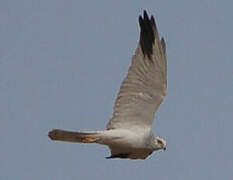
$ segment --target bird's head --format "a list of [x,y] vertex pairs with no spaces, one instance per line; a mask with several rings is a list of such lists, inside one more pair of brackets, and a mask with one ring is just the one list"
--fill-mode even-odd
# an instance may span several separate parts
[[158,136],[157,137],[156,136],[154,140],[155,142],[156,148],[157,150],[161,149],[166,150],[166,141],[162,138]]

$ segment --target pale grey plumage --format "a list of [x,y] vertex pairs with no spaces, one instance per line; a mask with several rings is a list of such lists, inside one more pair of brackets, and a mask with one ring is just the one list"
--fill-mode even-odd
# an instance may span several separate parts
[[166,94],[167,84],[167,71],[166,48],[164,38],[160,39],[153,16],[150,19],[144,10],[144,16],[139,18],[139,22],[141,30],[140,35],[140,39],[134,55],[132,59],[132,63],[128,71],[128,73],[121,86],[115,103],[113,116],[107,125],[107,130],[103,131],[89,132],[72,132],[60,130],[54,130],[49,133],[49,137],[53,140],[88,143],[97,143],[107,145],[110,147],[112,155],[108,158],[119,158],[144,159],[150,155],[154,151],[166,148],[166,141],[159,137],[154,137],[152,130],[152,126],[157,109],[164,99]]
[[[135,53],[132,59],[132,63],[128,71],[128,75],[124,80],[122,84],[115,103],[113,117],[107,125],[107,129],[120,128],[130,128],[134,126],[147,126],[151,127],[153,122],[155,113],[160,105],[164,99],[166,94],[167,84],[167,69],[166,50],[165,43],[163,38],[160,40],[153,16],[149,19],[146,13],[144,13],[144,20],[139,16],[139,22],[145,22],[144,24],[148,23],[152,28],[154,36],[154,42],[152,42],[152,50],[151,54],[147,55],[146,53],[143,53],[142,46],[142,32],[141,34],[140,41],[137,48]],[[140,23],[141,31],[143,24]]]

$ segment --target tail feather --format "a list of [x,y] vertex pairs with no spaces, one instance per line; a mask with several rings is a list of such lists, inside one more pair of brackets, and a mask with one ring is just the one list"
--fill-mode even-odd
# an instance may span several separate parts
[[95,143],[99,140],[98,136],[98,132],[75,132],[63,130],[55,129],[48,133],[48,137],[49,136],[51,140],[60,141],[64,141],[78,143]]

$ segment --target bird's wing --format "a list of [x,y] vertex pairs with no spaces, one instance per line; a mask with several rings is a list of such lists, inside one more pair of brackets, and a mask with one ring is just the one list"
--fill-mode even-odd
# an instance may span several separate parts
[[114,111],[112,119],[107,123],[107,129],[126,128],[132,128],[139,127],[143,128],[147,127],[151,127],[154,119],[155,113],[160,105],[164,99],[166,94],[167,84],[167,69],[166,50],[164,38],[160,39],[155,22],[154,17],[149,18],[145,10],[144,12],[144,16],[139,16],[139,22],[141,31],[140,34],[140,40],[138,46],[134,55],[132,59],[132,63],[128,71],[127,77],[124,80],[120,88],[114,107]]

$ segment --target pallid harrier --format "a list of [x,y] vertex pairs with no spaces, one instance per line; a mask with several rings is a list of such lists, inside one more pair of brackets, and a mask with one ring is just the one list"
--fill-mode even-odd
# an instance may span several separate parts
[[162,37],[160,40],[153,15],[149,18],[145,10],[144,12],[144,16],[139,16],[140,34],[140,39],[135,53],[132,59],[132,63],[128,71],[128,73],[121,86],[114,107],[114,111],[112,119],[108,122],[106,130],[100,131],[74,132],[56,129],[50,131],[48,135],[52,140],[61,141],[65,141],[77,143],[96,143],[109,146],[111,152],[111,156],[105,158],[118,158],[141,159],[145,159],[155,151],[162,149],[166,150],[166,141],[160,137],[154,135],[152,131],[152,126],[157,109],[164,99],[166,94],[167,84],[167,67],[165,42]]

